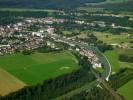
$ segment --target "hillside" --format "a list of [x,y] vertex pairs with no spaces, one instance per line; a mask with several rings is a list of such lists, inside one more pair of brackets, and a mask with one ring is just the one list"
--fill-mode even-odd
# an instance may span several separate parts
[[102,9],[103,11],[103,8],[105,12],[105,10],[108,11],[120,12],[119,11],[125,12],[123,11],[132,12],[133,10],[133,0],[106,0],[105,2],[93,3],[87,3],[83,6],[81,6],[85,8],[83,9],[87,8],[86,9],[92,8],[90,9],[94,8],[93,9],[95,8],[96,9]]
[[20,7],[31,8],[62,8],[69,7],[73,7],[81,5],[85,3],[93,3],[102,2],[106,0],[0,0],[0,7],[18,7],[22,8]]
[[104,8],[106,10],[121,11],[133,11],[133,1],[131,0],[115,0],[117,1],[113,0],[115,1],[111,0],[106,3],[94,6],[97,7]]

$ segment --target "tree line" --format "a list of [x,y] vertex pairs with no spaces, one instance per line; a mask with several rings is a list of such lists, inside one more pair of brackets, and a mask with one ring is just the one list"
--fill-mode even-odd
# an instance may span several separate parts
[[123,68],[125,69],[121,69],[115,74],[110,77],[110,83],[112,87],[116,90],[118,89],[129,81],[133,79],[133,69],[127,68]]
[[[67,96],[63,99],[66,100],[114,100],[114,99],[109,93],[106,89],[102,88],[102,89],[99,87],[93,86],[95,87],[93,87],[89,90],[85,91],[81,91],[80,93],[70,96]],[[113,89],[114,88],[116,90],[118,89],[129,81],[133,79],[133,70],[128,68],[123,68],[125,69],[120,69],[117,73],[110,76],[110,80],[109,83]],[[123,100],[125,100],[123,96],[119,95],[121,96]]]
[[3,97],[0,97],[0,100],[49,100],[53,98],[55,98],[68,92],[76,88],[80,87],[85,84],[94,80],[95,80],[95,78],[91,72],[90,73],[89,67],[93,66],[88,62],[85,60],[88,60],[84,57],[82,58],[78,56],[81,56],[76,54],[78,53],[74,53],[74,54],[79,61],[79,66],[80,64],[81,68],[72,72],[73,73],[65,74],[64,75],[54,78],[52,78],[41,83],[36,84],[38,85],[28,86],[24,87],[24,88],[17,91],[13,93],[10,93],[10,94]]
[[126,62],[133,63],[133,55],[120,54],[119,56],[119,60],[123,62]]

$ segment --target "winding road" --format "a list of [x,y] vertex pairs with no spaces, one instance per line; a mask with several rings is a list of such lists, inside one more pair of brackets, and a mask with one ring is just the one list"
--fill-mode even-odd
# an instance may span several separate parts
[[53,39],[54,41],[59,42],[65,43],[71,46],[75,46],[73,45],[77,46],[76,45],[80,47],[82,49],[87,49],[85,50],[90,51],[96,54],[97,58],[98,57],[104,68],[104,70],[101,76],[101,78],[107,80],[108,82],[111,72],[111,66],[108,60],[105,55],[100,52],[99,49],[93,46],[89,46],[89,45],[83,42],[79,42],[65,38],[66,37],[62,37],[56,34],[52,34],[46,33],[45,35],[48,37]]
[[104,68],[104,70],[101,76],[101,77],[97,74],[93,68],[91,68],[91,70],[94,75],[97,79],[97,80],[101,85],[102,83],[102,87],[104,87],[115,99],[116,100],[122,100],[122,99],[111,87],[107,82],[109,79],[111,72],[111,66],[108,60],[105,55],[100,52],[99,49],[93,46],[89,46],[89,45],[83,42],[79,42],[65,38],[66,37],[62,37],[56,34],[48,34],[47,32],[46,36],[53,39],[54,41],[59,42],[65,43],[71,46],[76,46],[76,45],[80,47],[82,49],[84,49],[92,52],[98,57]]

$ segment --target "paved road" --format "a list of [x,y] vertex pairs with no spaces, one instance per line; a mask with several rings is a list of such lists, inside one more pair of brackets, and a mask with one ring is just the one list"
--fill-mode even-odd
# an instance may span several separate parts
[[91,68],[92,73],[94,74],[97,79],[99,83],[101,83],[104,88],[108,91],[109,91],[109,92],[115,99],[116,100],[122,100],[122,99],[110,86],[105,80],[108,80],[111,72],[111,66],[107,58],[105,58],[107,57],[103,55],[98,49],[98,48],[92,46],[88,46],[86,43],[74,41],[72,40],[70,40],[66,38],[61,37],[57,35],[48,34],[46,35],[52,38],[56,41],[58,42],[62,42],[67,44],[71,46],[75,46],[75,45],[79,46],[79,47],[87,50],[92,51],[96,54],[99,59],[104,66],[104,72],[103,72],[101,77],[99,77],[99,75],[94,71],[95,70]]
[[122,97],[119,96],[109,84],[103,79],[98,76],[96,72],[92,69],[91,70],[93,74],[94,74],[97,79],[98,82],[102,84],[105,89],[113,96],[115,100],[123,100]]
[[81,48],[83,48],[89,51],[93,51],[97,56],[102,64],[103,64],[104,70],[101,76],[102,78],[107,80],[108,82],[109,78],[109,77],[111,73],[111,66],[108,60],[105,55],[101,53],[98,49],[99,48],[93,47],[95,46],[90,46],[87,44],[83,42],[80,42],[68,39],[69,38],[64,38],[58,35],[54,34],[49,34],[47,33],[46,35],[51,38],[58,42],[62,42],[67,44],[71,46],[76,45],[80,47]]

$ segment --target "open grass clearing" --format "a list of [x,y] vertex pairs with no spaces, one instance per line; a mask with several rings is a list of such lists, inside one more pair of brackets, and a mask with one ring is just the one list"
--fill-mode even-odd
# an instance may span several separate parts
[[110,51],[105,52],[105,56],[106,56],[110,63],[112,68],[111,67],[112,72],[115,72],[119,70],[120,68],[118,57],[118,55],[116,51],[114,50]]
[[127,54],[125,55],[131,54],[129,55],[133,54],[132,49],[116,49],[109,51],[105,52],[105,54],[111,64],[112,68],[112,72],[116,72],[121,68],[126,68],[124,67],[129,68],[133,68],[133,63],[123,62],[119,61],[118,57],[120,53],[121,54],[122,53],[123,54]]
[[0,67],[4,69],[8,72],[24,82],[29,85],[35,84],[44,81],[42,80],[47,80],[47,79],[56,77],[63,74],[72,72],[74,70],[78,69],[79,67],[76,59],[71,53],[66,51],[63,51],[59,53],[36,53],[29,55],[25,55],[18,53],[19,54],[15,54],[3,56],[0,57]]
[[[131,54],[133,53],[131,49],[115,49],[110,51],[105,52],[106,57],[107,57],[111,64],[112,68],[112,74],[118,71],[119,71],[120,68],[133,68],[133,63],[123,62],[119,61],[118,56],[118,55],[122,53],[123,54],[128,54],[126,55]],[[123,96],[124,96],[125,100],[132,100],[133,96],[131,93],[133,92],[133,87],[132,83],[133,85],[133,80],[130,81],[121,87],[119,88],[117,92]]]
[[128,42],[132,40],[133,40],[133,39],[129,38],[127,33],[123,34],[125,33],[116,35],[110,33],[106,33],[96,32],[93,34],[100,40],[104,41],[105,43],[112,44],[124,42]]

